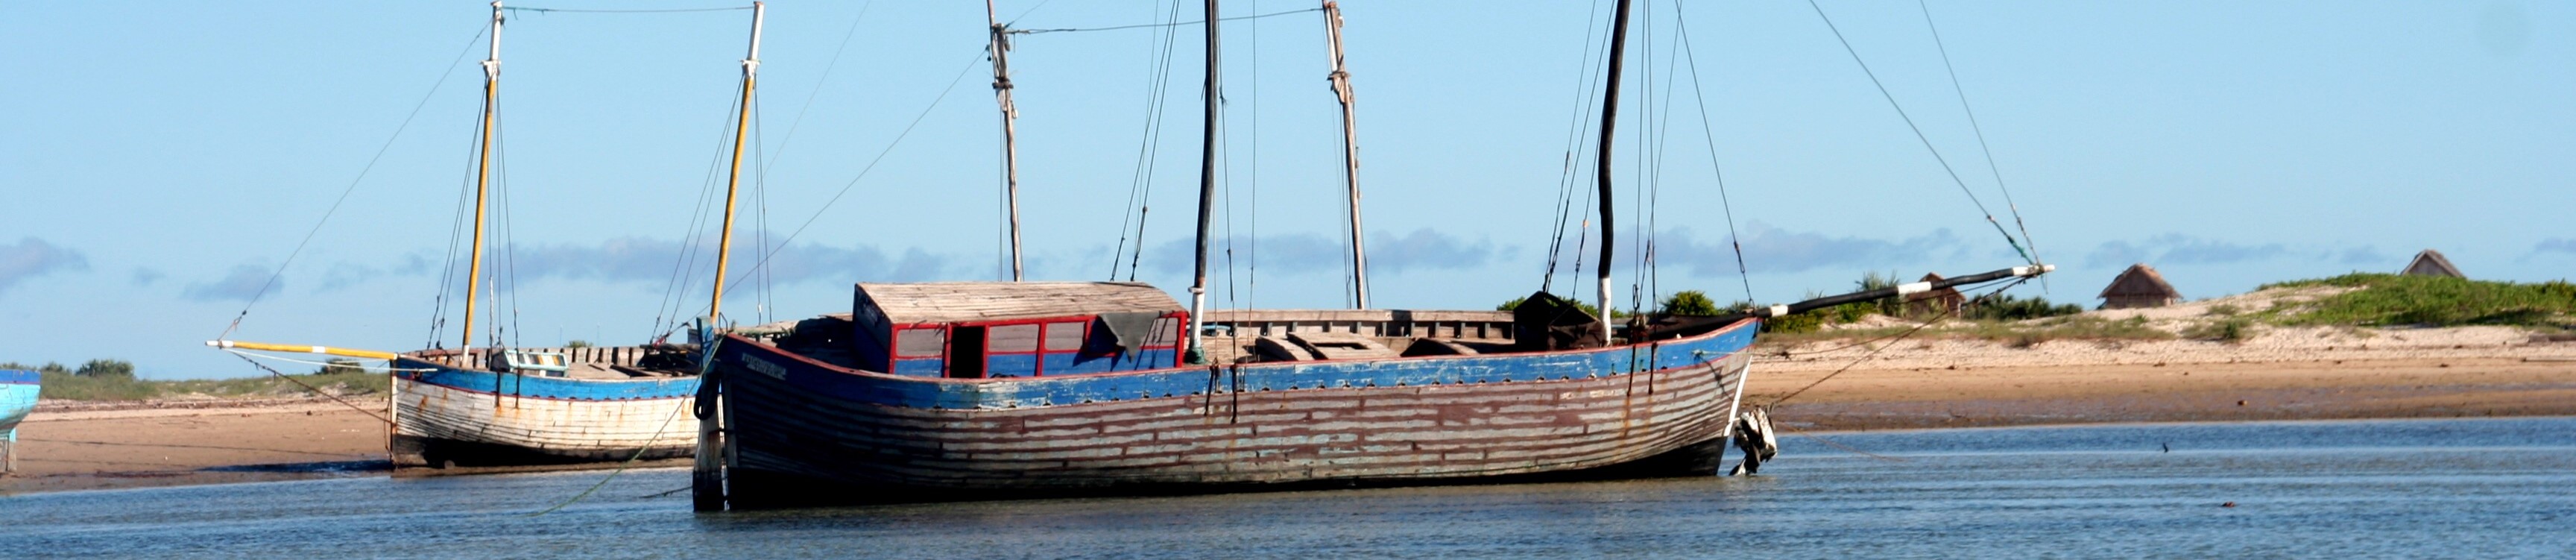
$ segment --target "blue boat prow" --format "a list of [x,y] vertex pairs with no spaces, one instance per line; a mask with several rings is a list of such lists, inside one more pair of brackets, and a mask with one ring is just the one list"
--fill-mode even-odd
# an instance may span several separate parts
[[35,407],[41,386],[41,375],[36,371],[0,369],[0,473],[14,472],[16,458],[15,451],[17,426]]

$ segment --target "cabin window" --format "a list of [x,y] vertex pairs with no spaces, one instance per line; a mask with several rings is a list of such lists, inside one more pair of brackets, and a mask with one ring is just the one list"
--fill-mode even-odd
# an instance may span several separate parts
[[1052,352],[1057,351],[1073,351],[1081,349],[1085,340],[1085,328],[1088,322],[1057,322],[1047,324],[1045,332],[1044,350]]
[[992,326],[989,331],[989,351],[997,353],[1024,353],[1037,351],[1040,338],[1040,326],[1036,324]]
[[954,343],[949,346],[945,361],[946,377],[971,379],[986,377],[987,328],[979,326],[959,326],[954,328]]
[[897,356],[901,358],[936,358],[941,356],[946,344],[944,328],[912,328],[899,330]]
[[1142,344],[1147,347],[1173,347],[1178,341],[1177,333],[1180,327],[1177,319],[1167,317],[1156,321],[1153,331]]

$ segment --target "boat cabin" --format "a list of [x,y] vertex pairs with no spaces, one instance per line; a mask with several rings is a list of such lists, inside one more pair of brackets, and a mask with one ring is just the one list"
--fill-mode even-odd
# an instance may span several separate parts
[[962,378],[1004,378],[1112,372],[1175,367],[1181,363],[1187,312],[1168,294],[1147,284],[1110,282],[939,282],[935,283],[858,283],[853,310],[853,354],[861,368],[908,376]]

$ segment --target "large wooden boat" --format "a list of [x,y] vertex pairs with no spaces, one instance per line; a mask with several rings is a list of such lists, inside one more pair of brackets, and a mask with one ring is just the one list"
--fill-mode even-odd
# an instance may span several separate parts
[[[1707,316],[1636,315],[1620,326],[1542,288],[1507,312],[1368,310],[1359,237],[1355,154],[1348,125],[1350,96],[1334,26],[1335,90],[1342,97],[1352,205],[1355,309],[1208,312],[1205,304],[1217,137],[1217,26],[1208,24],[1196,273],[1187,307],[1152,285],[1110,282],[1020,282],[993,282],[858,284],[851,313],[808,319],[774,340],[728,335],[712,341],[699,400],[695,507],[703,511],[826,503],[965,500],[1716,474],[1731,438],[1746,450],[1748,471],[1771,453],[1767,415],[1739,410],[1752,357],[1746,351],[1765,319],[1847,303],[1902,297],[1956,286],[2043,274],[2047,265],[2028,266]],[[1620,1],[1612,24],[1597,162],[1609,162],[1629,1]],[[1597,165],[1600,263],[1613,263],[1611,165]],[[1612,309],[1609,267],[1596,265],[1597,309]],[[1008,81],[997,55],[996,72],[1008,135]],[[994,53],[1006,50],[1004,24],[993,23]],[[1337,25],[1336,7],[1325,1],[1326,19]],[[1207,21],[1216,21],[1215,0],[1207,0]]]
[[[1242,329],[1215,347],[1251,354],[1286,341],[1318,359],[1189,366],[1177,360],[1186,313],[1162,291],[1139,283],[998,283],[861,284],[854,314],[809,321],[774,343],[730,335],[713,352],[726,429],[728,494],[736,508],[832,502],[949,500],[1463,482],[1477,480],[1713,475],[1736,415],[1758,319],[1746,318],[1691,336],[1595,348],[1527,352],[1516,340],[1546,339],[1545,334],[1514,333],[1507,313],[1449,312],[1479,320],[1421,321],[1399,316],[1437,312],[1378,311],[1388,319],[1319,317],[1300,328],[1291,311],[1209,324]],[[1372,352],[1381,358],[1321,358],[1333,352]],[[1413,336],[1447,326],[1449,337]]]
[[41,375],[36,371],[0,369],[0,474],[14,472],[16,464],[16,428],[21,421],[31,413],[36,404],[41,386]]
[[485,212],[489,192],[504,6],[493,1],[480,142],[475,181],[471,254],[464,283],[462,340],[456,349],[435,348],[399,354],[370,350],[218,340],[207,343],[218,348],[313,353],[386,360],[392,373],[389,454],[396,467],[511,466],[679,457],[693,453],[697,433],[682,418],[695,402],[704,356],[699,351],[707,334],[724,329],[721,308],[733,223],[734,198],[739,189],[765,5],[754,1],[749,47],[743,65],[727,189],[710,303],[686,342],[614,347],[501,347],[496,333],[478,347],[477,292],[483,285]]

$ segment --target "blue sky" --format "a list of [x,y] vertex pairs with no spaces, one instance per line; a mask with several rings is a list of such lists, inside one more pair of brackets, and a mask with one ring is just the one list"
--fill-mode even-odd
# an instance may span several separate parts
[[[2474,277],[2537,282],[2575,271],[2576,8],[2563,3],[2471,0],[2456,2],[1931,2],[1941,38],[2042,257],[2065,268],[2035,295],[2085,302],[2124,265],[2151,262],[2192,298],[2240,292],[2266,281],[2398,268],[2417,249],[2438,248]],[[0,107],[0,182],[8,198],[0,242],[0,360],[35,362],[124,357],[151,378],[241,376],[259,372],[198,344],[224,329],[345,190],[350,196],[243,319],[233,338],[402,350],[427,345],[474,130],[483,3],[58,3],[0,2],[0,73],[12,77]],[[1651,192],[1660,266],[1655,290],[1704,289],[1722,300],[1743,299],[1710,161],[1722,166],[1758,301],[1842,289],[1866,271],[1967,273],[2018,263],[1805,1],[1641,2],[1617,158],[1623,246],[1643,221],[1634,197]],[[734,291],[726,310],[742,320],[847,311],[852,281],[991,279],[999,274],[999,140],[978,2],[772,2],[759,90],[755,181],[737,234],[742,264],[812,219],[774,258],[767,287]],[[500,305],[519,344],[637,343],[668,317],[704,308],[706,261],[679,262],[683,249],[709,244],[699,217],[722,144],[749,14],[730,11],[659,14],[519,13],[503,36],[502,121],[510,273]],[[1569,147],[1599,55],[1586,49],[1608,2],[1349,2],[1344,8],[1358,107],[1374,304],[1398,308],[1482,308],[1536,289],[1546,262]],[[1035,279],[1106,280],[1141,166],[1151,181],[1139,279],[1184,290],[1198,154],[1196,27],[1183,27],[1167,79],[1154,80],[1161,36],[1155,29],[1022,35],[1014,52],[1028,260]],[[1343,302],[1339,131],[1318,16],[1300,13],[1226,24],[1227,201],[1218,231],[1236,241],[1233,273],[1218,266],[1214,304],[1329,308]],[[1825,0],[1822,7],[1966,183],[2005,221],[2010,219],[1916,3]],[[1007,1],[999,9],[1021,28],[1097,27],[1161,21],[1167,4],[1110,0]],[[1228,16],[1301,10],[1311,3],[1229,2]],[[1160,141],[1145,143],[1151,91],[1166,90]],[[531,7],[596,8],[608,3],[528,0]],[[711,2],[642,2],[619,7],[705,7]],[[698,280],[673,294],[675,269]]]

